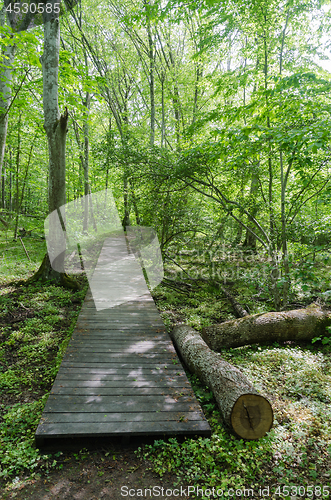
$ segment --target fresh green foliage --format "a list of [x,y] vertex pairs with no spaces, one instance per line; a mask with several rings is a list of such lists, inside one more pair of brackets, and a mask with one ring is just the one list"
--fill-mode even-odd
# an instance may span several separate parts
[[[326,345],[331,344],[331,338],[329,337],[321,336],[323,337],[316,337],[312,339],[312,343],[314,343],[318,341],[321,341],[323,345]],[[328,331],[330,335],[331,333],[331,328],[330,326],[326,328]]]
[[17,474],[28,469],[31,472],[39,466],[41,458],[39,451],[34,446],[34,431],[39,422],[48,393],[37,401],[25,404],[17,403],[10,407],[3,408],[2,422],[0,428],[0,478],[5,479]]
[[146,445],[144,452],[144,458],[151,460],[153,464],[153,470],[162,476],[167,472],[176,473],[178,478],[178,483],[198,484],[210,487],[216,486],[220,488],[238,487],[247,485],[254,481],[255,485],[262,477],[263,469],[271,459],[271,441],[270,437],[262,439],[257,442],[245,442],[229,435],[222,426],[215,426],[212,438],[186,439],[183,443],[179,443],[176,438],[171,438],[167,441],[155,441],[153,445]]
[[[41,284],[37,282],[27,285],[2,284],[0,302],[0,462],[0,480],[6,481],[19,474],[27,471],[31,474],[38,469],[50,467],[53,462],[56,466],[56,460],[50,461],[34,447],[34,434],[50,389],[55,377],[67,344],[72,333],[80,307],[87,288],[83,282],[81,291],[74,292],[45,283]],[[8,267],[15,271],[14,263],[20,250],[20,242],[11,243],[12,250],[6,253]],[[26,265],[24,259],[16,275],[10,275],[10,280],[28,277],[27,270],[34,271],[32,264]],[[39,240],[29,240],[29,249],[33,256],[41,252]],[[6,252],[6,242],[1,241],[0,251]],[[41,246],[44,252],[44,241]],[[5,282],[4,274],[1,283]]]

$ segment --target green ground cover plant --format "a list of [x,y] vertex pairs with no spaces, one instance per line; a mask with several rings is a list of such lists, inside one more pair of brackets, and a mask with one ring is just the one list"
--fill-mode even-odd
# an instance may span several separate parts
[[42,284],[37,282],[26,285],[19,283],[23,278],[27,279],[36,269],[45,252],[45,242],[40,239],[23,239],[32,261],[28,260],[19,241],[12,241],[12,234],[6,234],[7,238],[2,236],[0,243],[1,266],[0,285],[0,462],[0,481],[8,481],[24,471],[31,473],[37,469],[44,468],[49,465],[48,457],[41,454],[34,446],[34,434],[58,369],[64,352],[74,327],[86,290],[86,283],[81,279],[81,291],[75,292],[46,283]]

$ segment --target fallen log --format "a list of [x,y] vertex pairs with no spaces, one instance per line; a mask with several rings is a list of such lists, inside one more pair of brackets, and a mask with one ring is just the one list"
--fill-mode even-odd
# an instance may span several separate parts
[[218,284],[217,285],[221,290],[223,293],[227,298],[231,304],[234,310],[237,317],[244,317],[249,315],[249,314],[236,300],[222,285]]
[[6,221],[1,217],[0,216],[0,221],[6,229],[8,228],[8,224],[7,221]]
[[197,331],[186,325],[181,325],[174,328],[170,335],[188,369],[199,377],[212,391],[218,406],[226,423],[239,437],[250,440],[262,438],[271,428],[273,421],[273,412],[270,403],[261,395],[257,391],[251,383],[240,370],[222,359],[220,355],[210,350]]
[[308,341],[321,334],[326,336],[331,335],[326,332],[326,327],[331,325],[331,311],[324,310],[317,304],[314,303],[304,309],[300,309],[283,312],[271,312],[252,315],[207,327],[202,330],[202,337],[210,348],[215,351],[219,351],[224,348],[241,346],[256,343],[261,343],[280,342],[292,340],[299,341]]

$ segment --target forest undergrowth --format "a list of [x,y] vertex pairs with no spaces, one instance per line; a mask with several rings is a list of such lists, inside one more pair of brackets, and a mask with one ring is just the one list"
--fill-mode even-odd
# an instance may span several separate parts
[[[159,477],[172,472],[177,478],[177,484],[185,483],[207,488],[235,489],[269,487],[272,492],[279,486],[281,495],[271,494],[268,498],[326,498],[331,482],[331,346],[328,337],[322,337],[311,343],[288,342],[270,345],[255,345],[223,350],[222,356],[243,371],[251,381],[272,403],[274,414],[274,426],[267,436],[255,442],[238,439],[224,426],[211,392],[194,376],[189,375],[195,393],[212,428],[211,438],[157,440],[136,448],[137,458],[145,458]],[[0,461],[0,485],[8,487],[23,478],[34,477],[62,467],[61,451],[44,454],[34,447],[34,433],[77,318],[87,287],[86,279],[80,277],[81,289],[77,292],[48,284],[32,283],[27,286],[18,283],[32,275],[39,266],[45,251],[45,242],[37,238],[23,238],[31,260],[29,261],[19,241],[14,242],[11,234],[2,233],[0,241]],[[231,305],[211,281],[196,281],[199,276],[207,278],[217,269],[217,277],[233,296],[252,313],[272,310],[272,302],[268,293],[267,274],[260,269],[268,263],[253,257],[245,260],[242,253],[229,249],[228,253],[213,261],[203,253],[191,250],[179,255],[174,252],[166,262],[166,280],[153,291],[154,298],[165,324],[169,329],[178,322],[186,323],[197,329],[235,317]],[[317,300],[331,307],[328,288],[327,261],[317,258],[294,267],[292,294],[287,309],[303,307]],[[290,486],[297,488],[295,493],[282,488]],[[85,457],[93,452],[85,450],[80,456]],[[208,492],[198,498],[209,498]]]

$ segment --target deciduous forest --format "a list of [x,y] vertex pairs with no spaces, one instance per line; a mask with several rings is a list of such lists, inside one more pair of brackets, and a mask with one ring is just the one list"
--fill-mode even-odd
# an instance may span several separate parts
[[[71,0],[42,2],[5,0],[0,15],[0,403],[0,489],[2,498],[94,498],[122,498],[120,487],[131,479],[132,488],[164,483],[169,488],[188,485],[219,489],[239,499],[249,487],[259,499],[259,488],[268,488],[265,498],[328,498],[331,485],[331,214],[331,60],[331,16],[329,0]],[[39,451],[33,437],[89,286],[83,269],[76,275],[52,270],[46,247],[44,221],[51,212],[64,205],[104,189],[112,192],[123,228],[141,226],[155,229],[163,258],[164,278],[151,292],[164,323],[179,352],[195,394],[212,429],[211,437],[148,439],[130,447],[115,443],[92,449],[84,445],[74,450]],[[195,364],[198,353],[181,351],[183,335],[191,335],[210,353],[210,363],[219,358],[239,371],[272,406],[273,427],[259,439],[244,439],[230,426],[218,392]],[[202,495],[191,493],[189,498],[211,498],[207,491]]]

